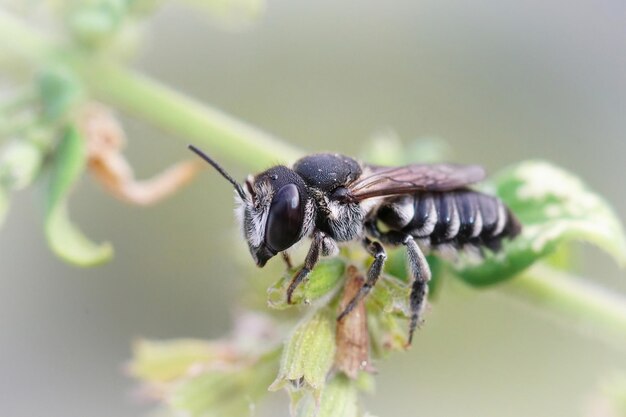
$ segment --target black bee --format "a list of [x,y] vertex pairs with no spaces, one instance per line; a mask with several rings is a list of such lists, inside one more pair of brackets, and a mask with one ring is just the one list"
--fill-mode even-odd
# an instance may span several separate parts
[[484,169],[476,165],[431,164],[417,164],[398,167],[385,167],[362,164],[349,157],[337,154],[316,154],[303,157],[290,168],[278,165],[247,179],[242,187],[215,162],[197,148],[190,146],[192,150],[208,162],[235,187],[238,216],[252,256],[259,267],[263,267],[270,258],[281,252],[290,266],[285,251],[305,237],[310,237],[312,242],[303,266],[294,276],[287,290],[287,300],[291,304],[293,291],[306,278],[321,256],[335,256],[340,242],[361,241],[374,260],[368,271],[366,282],[337,319],[342,319],[369,293],[381,274],[386,257],[384,245],[404,245],[412,278],[412,290],[410,296],[411,317],[409,331],[409,344],[425,304],[431,272],[423,251],[447,249],[461,250],[465,248],[498,250],[504,238],[512,238],[520,233],[521,225],[505,204],[498,198],[467,188],[485,177]]

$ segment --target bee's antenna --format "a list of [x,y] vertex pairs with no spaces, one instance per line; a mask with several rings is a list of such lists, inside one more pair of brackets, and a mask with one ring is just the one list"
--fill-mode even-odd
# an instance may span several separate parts
[[188,148],[199,156],[207,162],[213,167],[227,180],[232,184],[242,200],[246,200],[245,194],[241,185],[230,176],[221,166],[202,151],[193,145],[189,144]]

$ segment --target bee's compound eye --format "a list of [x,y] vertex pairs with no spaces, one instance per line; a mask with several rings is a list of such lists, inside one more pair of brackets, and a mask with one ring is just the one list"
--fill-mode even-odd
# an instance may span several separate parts
[[269,248],[277,252],[285,250],[294,244],[298,239],[304,218],[304,213],[298,189],[295,184],[290,183],[280,188],[274,197],[270,206],[265,235],[265,241]]

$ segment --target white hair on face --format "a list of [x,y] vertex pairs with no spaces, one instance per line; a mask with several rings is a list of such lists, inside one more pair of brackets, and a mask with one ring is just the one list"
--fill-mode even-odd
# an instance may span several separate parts
[[247,188],[243,189],[246,195],[246,199],[242,200],[240,196],[235,196],[236,207],[235,212],[241,227],[244,237],[252,247],[258,247],[263,243],[265,234],[265,228],[269,212],[269,209],[273,195],[273,191],[270,184],[266,182],[262,182],[254,185],[254,198]]
[[[246,199],[242,200],[240,196],[235,195],[236,207],[235,212],[240,224],[244,237],[252,247],[258,247],[263,244],[265,237],[265,232],[269,211],[274,194],[274,190],[269,182],[266,181],[258,183],[254,183],[253,187],[254,199],[252,194],[249,190],[245,189]],[[311,199],[307,199],[304,209],[304,220],[300,234],[299,239],[312,233],[315,227],[315,205]]]
[[236,219],[239,226],[242,231],[243,231],[244,223],[243,221],[247,202],[243,200],[242,199],[236,191],[234,197],[235,201],[235,208],[234,210]]
[[315,227],[315,220],[316,214],[315,205],[312,199],[307,199],[305,207],[304,216],[304,221],[301,232],[300,238],[311,235]]

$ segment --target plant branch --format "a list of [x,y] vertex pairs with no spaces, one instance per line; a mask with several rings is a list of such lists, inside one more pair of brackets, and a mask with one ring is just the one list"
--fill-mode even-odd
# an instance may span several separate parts
[[[88,88],[99,98],[115,106],[137,115],[187,141],[193,141],[200,146],[206,146],[208,152],[228,156],[252,168],[262,168],[277,160],[292,161],[302,154],[299,150],[228,115],[183,95],[152,79],[112,63],[90,60],[81,55],[72,59],[73,64],[84,79]],[[505,291],[545,310],[554,311],[578,321],[584,319],[622,334],[626,333],[626,301],[623,297],[612,294],[578,277],[543,266],[536,266],[502,287]],[[23,22],[0,9],[0,46],[3,52],[9,52],[18,59],[35,66],[40,65],[59,50],[57,44]]]
[[[66,54],[72,67],[79,72],[88,88],[97,98],[138,116],[186,141],[192,141],[211,154],[218,153],[244,163],[251,168],[260,169],[277,162],[289,162],[298,158],[301,154],[298,150],[266,133],[214,108],[179,93],[155,80],[133,71],[101,59],[89,58],[82,55]],[[54,42],[50,41],[23,22],[0,9],[0,45],[17,58],[36,64],[41,64],[56,51],[61,51]]]
[[89,87],[94,94],[101,99],[140,117],[186,141],[192,141],[200,147],[205,147],[210,154],[219,152],[254,169],[266,169],[271,163],[295,161],[301,154],[295,148],[225,113],[201,103],[141,74],[113,65],[93,65],[85,64],[82,71]]
[[568,272],[555,269],[543,263],[539,263],[525,271],[502,286],[502,291],[513,296],[544,311],[567,317],[581,330],[596,336],[600,335],[598,330],[604,330],[603,335],[608,332],[611,336],[615,336],[623,338],[626,333],[626,297],[620,294],[612,292],[589,281]]
[[0,9],[0,45],[5,48],[0,50],[3,54],[11,54],[11,58],[16,58],[34,63],[39,63],[45,60],[53,51],[55,43],[51,40],[1,8]]

